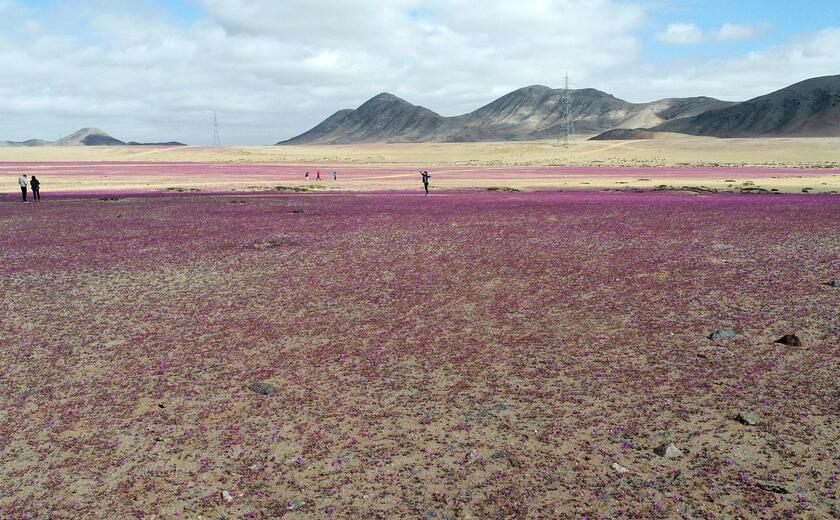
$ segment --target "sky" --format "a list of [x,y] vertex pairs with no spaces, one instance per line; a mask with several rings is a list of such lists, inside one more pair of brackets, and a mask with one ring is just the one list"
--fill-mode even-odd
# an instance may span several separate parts
[[339,109],[356,107],[380,92],[388,92],[447,116],[469,112],[517,88],[537,84],[560,88],[568,72],[572,88],[596,88],[635,103],[670,97],[707,96],[736,101],[759,96],[811,77],[840,74],[840,3],[836,0],[814,0],[798,2],[744,0],[201,0],[0,0],[0,140],[55,139],[91,125],[125,141],[178,141],[199,145],[213,142],[213,113],[217,114],[222,145],[266,145],[300,134]]

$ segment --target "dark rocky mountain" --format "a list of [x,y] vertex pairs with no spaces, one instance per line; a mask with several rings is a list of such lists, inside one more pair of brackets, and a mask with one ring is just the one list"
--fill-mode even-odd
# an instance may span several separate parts
[[709,111],[687,118],[667,121],[651,129],[655,131],[675,132],[693,135],[719,137],[831,137],[840,136],[840,74],[810,79],[769,94],[722,109]]
[[411,104],[391,94],[381,93],[366,102],[355,110],[342,110],[334,114],[308,132],[280,144],[321,143],[329,143],[338,144],[364,142],[415,142],[422,141],[424,136],[437,133],[445,123],[445,118],[425,108]]
[[[337,112],[309,131],[278,144],[336,144],[414,142],[459,142],[521,140],[554,138],[562,133],[562,90],[536,85],[516,90],[470,113],[459,116],[445,117],[425,108],[413,105],[391,94],[379,94],[356,109]],[[580,89],[572,92],[575,127],[578,133],[591,134],[614,128],[631,128],[656,125],[670,119],[691,116],[710,110],[726,107],[733,104],[705,97],[660,100],[652,103],[634,104],[595,89]]]
[[127,143],[113,137],[98,128],[87,127],[81,129],[74,133],[56,141],[49,141],[38,139],[33,139],[21,142],[7,141],[0,141],[0,146],[28,146],[32,147],[43,146],[155,146],[185,146],[184,144],[176,142],[158,143],[140,143],[132,141]]

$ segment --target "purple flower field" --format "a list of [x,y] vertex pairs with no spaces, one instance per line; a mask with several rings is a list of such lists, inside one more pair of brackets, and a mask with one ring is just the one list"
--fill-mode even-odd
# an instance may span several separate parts
[[[107,201],[77,196],[36,204],[0,203],[0,519],[70,519],[471,518],[828,518],[840,512],[840,289],[828,283],[840,279],[840,196],[696,195],[665,193],[538,192],[534,193],[445,192],[429,196],[397,193],[160,195]],[[707,336],[719,329],[734,329],[735,338],[711,341]],[[773,343],[781,336],[796,333],[801,346]],[[657,453],[670,442],[680,451],[673,457]],[[267,396],[248,388],[260,382]]]

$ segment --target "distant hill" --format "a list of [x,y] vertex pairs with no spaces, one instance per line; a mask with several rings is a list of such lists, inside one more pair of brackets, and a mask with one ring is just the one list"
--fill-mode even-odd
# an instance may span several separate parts
[[[278,144],[331,144],[421,142],[457,142],[521,140],[554,138],[562,133],[563,114],[561,108],[562,90],[536,85],[516,90],[470,113],[453,117],[444,117],[426,108],[414,105],[391,94],[381,93],[354,110],[346,109],[337,112],[307,132]],[[634,128],[640,126],[652,126],[676,118],[693,116],[710,110],[728,107],[731,103],[705,97],[664,99],[651,103],[633,104],[596,89],[572,90],[574,123],[577,132],[586,134],[597,133],[614,128]]]
[[675,132],[692,135],[720,137],[840,137],[840,74],[810,79],[760,97],[722,109],[708,111],[689,118],[668,121],[651,129],[655,131]]
[[636,128],[634,129],[617,129],[609,130],[590,139],[591,140],[649,140],[656,139],[659,134],[643,128]]
[[126,143],[109,135],[103,131],[97,128],[88,127],[81,129],[74,133],[56,141],[49,141],[38,139],[33,139],[21,142],[7,141],[0,141],[0,146],[22,146],[27,147],[50,146],[143,146],[147,145],[162,146],[185,146],[184,144],[176,142],[158,143],[144,143],[132,142]]

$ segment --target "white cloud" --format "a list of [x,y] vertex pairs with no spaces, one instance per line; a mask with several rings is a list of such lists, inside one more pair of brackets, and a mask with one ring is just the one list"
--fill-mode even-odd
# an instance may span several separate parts
[[642,90],[625,90],[625,96],[634,101],[647,100],[657,97],[705,95],[733,101],[745,100],[777,90],[797,82],[813,77],[837,74],[840,69],[840,54],[834,50],[840,48],[840,27],[826,29],[799,37],[784,44],[726,59],[683,61],[668,68],[645,66],[639,76],[632,76],[615,83],[609,81],[604,88],[619,90],[622,86],[645,85]]
[[738,24],[727,22],[716,29],[705,32],[694,23],[673,23],[668,25],[664,31],[657,34],[657,39],[663,42],[683,45],[700,43],[709,40],[719,42],[725,42],[755,39],[765,34],[772,29],[772,25],[765,22],[753,24]]
[[[0,1],[0,139],[56,138],[84,126],[98,126],[125,140],[180,140],[201,145],[212,139],[212,112],[218,112],[224,144],[267,144],[300,133],[340,108],[352,108],[384,90],[447,115],[465,113],[518,87],[533,84],[560,85],[567,70],[575,87],[595,87],[634,101],[685,95],[711,95],[732,99],[760,94],[794,81],[840,70],[840,29],[823,31],[775,48],[727,60],[701,61],[649,67],[644,64],[640,34],[647,24],[645,5],[616,0],[485,0],[478,9],[473,0],[283,0],[200,0],[205,12],[197,22],[179,22],[150,3],[94,0],[55,4],[46,14],[13,0]],[[723,40],[743,36],[744,30],[723,26],[716,36]]]
[[642,47],[636,33],[646,20],[643,7],[612,0],[526,0],[515,4],[504,0],[489,0],[479,9],[469,0],[329,0],[314,2],[307,0],[203,0],[206,14],[196,23],[184,27],[145,4],[91,0],[53,14],[54,20],[39,20],[40,31],[18,30],[31,9],[7,0],[0,0],[15,15],[0,20],[0,90],[3,100],[0,138],[51,137],[48,130],[58,127],[65,133],[84,125],[101,126],[118,137],[128,139],[177,139],[192,142],[209,142],[211,112],[218,111],[227,143],[269,143],[299,133],[339,108],[355,107],[377,92],[389,91],[448,115],[468,111],[512,89],[535,83],[558,85],[567,70],[580,83],[596,83],[596,79],[640,58]]
[[723,42],[728,41],[750,40],[762,36],[772,29],[772,25],[766,22],[755,24],[742,24],[724,23],[719,29],[712,31],[711,36],[714,40]]
[[657,39],[666,43],[681,44],[693,44],[701,42],[704,36],[703,31],[696,25],[692,23],[673,23],[668,25],[665,31],[657,34]]

